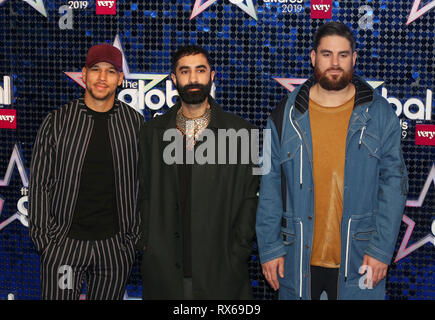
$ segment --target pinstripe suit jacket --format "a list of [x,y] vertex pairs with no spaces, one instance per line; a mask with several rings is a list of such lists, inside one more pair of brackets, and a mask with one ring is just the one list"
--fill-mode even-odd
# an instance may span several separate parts
[[[49,242],[59,243],[63,241],[68,232],[71,225],[79,190],[82,167],[91,135],[94,122],[84,105],[84,99],[80,98],[48,114],[39,129],[33,149],[30,172],[29,229],[30,235],[36,247],[37,251],[41,253]],[[116,108],[109,118],[109,136],[112,149],[116,189],[117,209],[119,220],[120,234],[124,243],[128,241],[137,242],[139,235],[140,216],[136,215],[136,201],[138,189],[137,171],[138,151],[138,140],[140,127],[143,123],[143,117],[130,107],[119,100],[115,99]]]

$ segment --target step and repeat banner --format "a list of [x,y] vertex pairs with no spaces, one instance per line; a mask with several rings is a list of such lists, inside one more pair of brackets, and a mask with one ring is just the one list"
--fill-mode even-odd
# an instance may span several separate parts
[[[355,72],[368,80],[375,90],[389,101],[401,122],[403,151],[410,177],[410,188],[396,249],[387,279],[387,299],[435,299],[435,224],[434,220],[435,180],[435,130],[433,97],[435,1],[431,0],[205,0],[161,0],[155,1],[123,0],[102,1],[96,0],[0,0],[0,299],[39,299],[39,259],[28,233],[27,213],[29,170],[32,149],[38,128],[47,113],[82,95],[84,91],[81,74],[88,48],[95,44],[106,42],[113,44],[123,51],[125,77],[117,97],[142,113],[146,121],[173,106],[178,94],[170,79],[171,63],[170,54],[184,44],[197,44],[205,47],[211,54],[216,72],[215,97],[224,109],[244,118],[261,129],[265,127],[267,117],[282,98],[311,75],[310,53],[313,33],[321,25],[330,20],[343,22],[351,28],[357,41],[358,58]],[[263,279],[255,242],[249,268],[255,298],[268,300],[278,298]],[[142,291],[138,257],[128,283],[125,299],[140,299]]]

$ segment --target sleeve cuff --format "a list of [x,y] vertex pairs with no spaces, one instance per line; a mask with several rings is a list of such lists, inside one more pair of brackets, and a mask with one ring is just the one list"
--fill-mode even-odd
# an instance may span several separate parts
[[369,245],[365,251],[366,254],[388,265],[391,263],[392,255],[393,254],[389,254],[384,251],[379,249],[372,245]]
[[272,249],[271,249],[259,254],[261,264],[283,256],[287,254],[286,253],[285,246],[282,244],[278,246]]

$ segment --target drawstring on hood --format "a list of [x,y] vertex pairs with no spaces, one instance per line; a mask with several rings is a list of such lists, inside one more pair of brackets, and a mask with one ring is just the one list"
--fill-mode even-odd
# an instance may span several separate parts
[[303,178],[303,152],[302,137],[301,135],[294,125],[292,119],[292,115],[291,117],[294,108],[293,104],[292,106],[289,113],[289,119],[291,124],[293,128],[296,132],[297,133],[300,140],[300,178],[300,187],[302,190]]

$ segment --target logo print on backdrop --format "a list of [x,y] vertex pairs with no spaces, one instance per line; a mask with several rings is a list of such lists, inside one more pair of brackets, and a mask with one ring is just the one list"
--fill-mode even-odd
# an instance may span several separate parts
[[0,129],[16,129],[17,125],[16,114],[16,110],[12,109],[0,109]]
[[[256,20],[257,20],[257,15],[253,2],[253,0],[227,0],[231,3],[237,6],[250,16]],[[191,20],[207,9],[209,7],[217,1],[218,0],[207,0],[203,3],[202,4],[203,0],[195,0],[190,19]]]
[[12,76],[3,76],[3,86],[4,87],[0,86],[0,105],[12,105],[13,89],[11,77]]
[[282,13],[284,14],[289,13],[299,13],[303,11],[305,5],[304,2],[306,0],[263,0],[263,4],[264,3],[266,7],[270,8],[270,5],[279,5]]
[[[388,97],[388,91],[384,86],[382,89],[382,96],[391,104],[395,106],[396,112],[398,116],[402,113],[409,119],[414,120],[431,120],[432,100],[432,91],[428,89],[426,91],[426,99],[425,103],[419,99],[415,98],[411,98],[406,101],[402,104],[400,100],[396,98],[392,97]],[[419,111],[411,111],[411,109],[415,109],[415,105]]]
[[332,17],[332,0],[311,0],[311,19],[331,19]]
[[[24,204],[28,202],[28,195],[27,197],[28,189],[28,176],[26,168],[25,169],[23,158],[18,146],[19,145],[15,145],[6,171],[4,178],[0,180],[0,187],[9,186],[13,171],[16,164],[21,180],[23,186],[20,191],[22,196],[18,201],[17,206],[18,211],[15,212],[12,216],[0,223],[0,231],[15,220],[19,220],[24,226],[28,227],[28,218],[27,209]],[[0,215],[1,215],[5,199],[0,196]]]
[[[394,262],[396,262],[402,259],[411,253],[427,243],[432,243],[435,247],[435,220],[433,221],[431,226],[432,234],[428,234],[423,238],[408,247],[408,243],[413,231],[415,225],[414,221],[405,215],[403,215],[402,221],[408,226],[402,241]],[[430,187],[434,183],[435,185],[435,164],[433,164],[424,185],[422,190],[417,200],[406,200],[406,207],[422,207],[424,201]]]
[[420,124],[416,124],[415,139],[415,144],[418,145],[428,145],[435,146],[435,125],[427,124],[428,125]]
[[96,14],[99,15],[116,15],[116,0],[107,1],[97,0],[96,1]]
[[409,15],[406,25],[408,25],[414,21],[419,18],[424,14],[435,7],[435,0],[432,1],[424,6],[420,9],[418,9],[420,5],[421,1],[422,0],[414,0],[414,2]]

